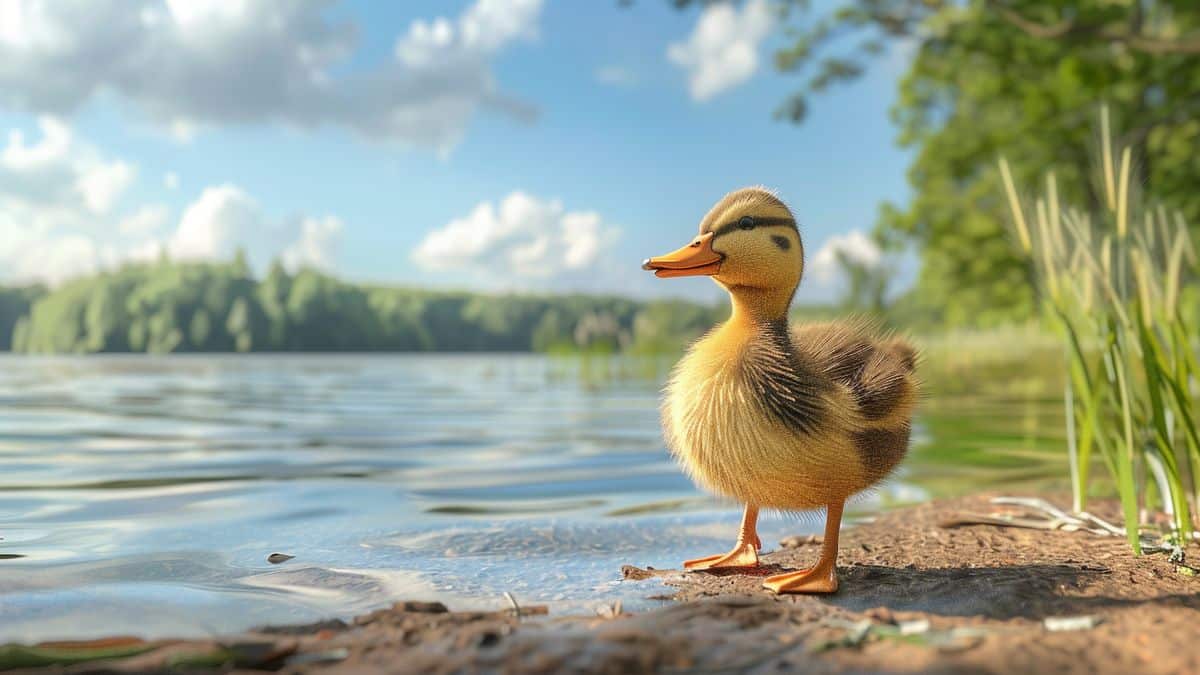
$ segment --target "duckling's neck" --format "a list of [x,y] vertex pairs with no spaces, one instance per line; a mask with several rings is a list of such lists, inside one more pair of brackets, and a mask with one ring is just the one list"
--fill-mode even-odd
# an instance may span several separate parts
[[732,300],[732,311],[729,323],[735,325],[752,326],[782,322],[787,323],[788,312],[795,289],[759,288],[744,286],[736,286],[728,289]]

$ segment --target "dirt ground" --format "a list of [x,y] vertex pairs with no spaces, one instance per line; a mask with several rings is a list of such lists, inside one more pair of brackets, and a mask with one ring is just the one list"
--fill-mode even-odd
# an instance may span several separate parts
[[[839,593],[828,597],[774,596],[760,588],[763,575],[810,565],[820,548],[816,541],[799,539],[765,556],[759,570],[712,573],[624,568],[626,580],[659,577],[675,590],[673,605],[633,615],[612,606],[592,617],[550,617],[526,607],[524,614],[453,612],[436,603],[402,603],[347,622],[264,629],[218,641],[143,642],[122,638],[103,643],[0,647],[0,663],[10,667],[93,659],[71,665],[52,665],[37,672],[100,673],[275,670],[290,673],[423,672],[597,673],[770,672],[841,673],[908,672],[1200,673],[1200,577],[1190,564],[1200,563],[1200,546],[1192,545],[1182,563],[1161,552],[1134,559],[1124,539],[1081,532],[1048,531],[989,525],[953,525],[964,513],[1020,513],[1020,508],[995,506],[983,495],[892,511],[842,534]],[[1117,522],[1115,504],[1098,504],[1092,513]],[[660,585],[647,583],[647,596],[663,592]],[[94,660],[100,648],[114,659]]]

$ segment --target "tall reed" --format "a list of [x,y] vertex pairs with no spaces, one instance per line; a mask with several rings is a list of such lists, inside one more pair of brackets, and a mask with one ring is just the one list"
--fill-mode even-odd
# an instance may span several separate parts
[[1196,279],[1197,253],[1182,214],[1169,215],[1163,207],[1135,207],[1131,193],[1131,149],[1113,147],[1107,107],[1101,107],[1101,166],[1104,203],[1098,214],[1060,204],[1055,174],[1047,174],[1044,194],[1033,199],[1032,206],[1019,196],[1007,159],[998,162],[1019,249],[1033,271],[1045,315],[1061,338],[1068,371],[1064,391],[1074,510],[1083,512],[1093,479],[1091,468],[1097,455],[1112,477],[1121,501],[1127,537],[1134,552],[1140,554],[1140,511],[1160,507],[1171,519],[1169,538],[1179,542],[1191,539],[1200,495],[1200,434],[1196,406],[1197,346],[1200,342],[1200,327],[1183,319],[1184,289]]

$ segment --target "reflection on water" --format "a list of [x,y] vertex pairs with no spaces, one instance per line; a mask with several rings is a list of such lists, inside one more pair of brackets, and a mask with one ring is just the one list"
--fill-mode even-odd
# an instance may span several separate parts
[[[618,582],[621,563],[672,567],[682,559],[727,548],[739,513],[702,495],[680,474],[661,444],[656,393],[670,362],[626,359],[579,360],[507,355],[415,356],[332,356],[0,358],[0,641],[107,634],[202,635],[227,632],[253,625],[349,615],[399,599],[448,599],[456,607],[500,607],[506,590],[525,603],[548,603],[560,611],[583,610],[616,597],[644,607],[653,587]],[[895,480],[857,503],[858,511],[989,485],[1040,483],[1063,475],[1061,409],[1044,381],[1022,385],[1008,372],[1000,389],[975,370],[941,373],[916,428],[914,453]],[[816,526],[816,519],[775,516],[764,521],[764,542]],[[296,556],[279,566],[266,562],[273,551]]]

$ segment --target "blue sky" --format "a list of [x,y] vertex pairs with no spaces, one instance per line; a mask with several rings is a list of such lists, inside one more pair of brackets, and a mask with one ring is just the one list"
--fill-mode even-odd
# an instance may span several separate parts
[[[160,253],[183,258],[221,258],[243,245],[260,268],[277,255],[293,266],[315,264],[349,279],[396,284],[502,290],[574,290],[712,297],[716,290],[706,279],[656,280],[639,270],[641,259],[682,245],[712,203],[731,189],[754,183],[776,188],[797,213],[811,260],[829,246],[844,246],[870,258],[859,234],[870,231],[881,200],[905,201],[907,153],[895,148],[887,111],[906,63],[899,54],[883,58],[859,81],[815,99],[803,126],[774,121],[771,113],[798,80],[772,71],[772,50],[784,40],[762,1],[679,12],[656,0],[621,9],[615,1],[505,0],[371,2],[227,2],[216,12],[182,15],[180,5],[149,0],[40,8],[23,0],[0,1],[0,83],[0,206],[0,281],[52,281]],[[801,299],[829,299],[838,289],[837,277],[828,273],[811,275]],[[901,282],[911,278],[913,262],[904,259]]]

